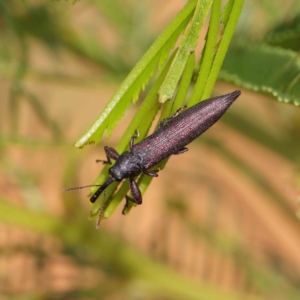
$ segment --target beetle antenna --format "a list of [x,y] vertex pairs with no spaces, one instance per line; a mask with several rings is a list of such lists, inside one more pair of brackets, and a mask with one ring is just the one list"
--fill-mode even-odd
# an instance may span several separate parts
[[104,190],[104,194],[103,199],[101,205],[101,206],[98,217],[96,225],[96,229],[99,229],[101,221],[103,217],[104,207],[106,200],[106,190]]
[[[106,199],[106,190],[104,190],[104,196],[102,201],[101,206],[98,217],[96,225],[96,229],[99,229],[101,221],[103,217],[104,207]],[[82,189],[84,188],[93,187],[98,186],[96,187],[100,187],[103,185],[87,185],[85,186],[73,187],[61,190],[63,191],[61,192],[68,192],[74,190]]]
[[73,187],[61,190],[63,191],[61,192],[69,192],[69,191],[81,189],[91,187],[100,186],[102,185],[87,185],[85,186]]

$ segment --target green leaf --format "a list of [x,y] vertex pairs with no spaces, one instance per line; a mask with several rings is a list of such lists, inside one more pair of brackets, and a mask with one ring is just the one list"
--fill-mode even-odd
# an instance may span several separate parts
[[76,142],[75,147],[80,148],[87,144],[99,142],[106,128],[108,131],[108,135],[123,115],[130,103],[131,99],[135,102],[138,98],[140,91],[147,84],[149,79],[152,75],[156,67],[157,63],[162,64],[170,50],[181,33],[187,25],[193,12],[196,3],[194,0],[188,2],[184,8],[179,13],[166,28],[136,65],[126,79],[125,79],[99,116],[87,132]]
[[300,71],[299,58],[297,53],[292,51],[270,46],[263,44],[250,44],[246,42],[240,42],[231,47],[228,53],[219,76],[220,79],[244,88],[258,92],[262,92],[276,98],[281,102],[288,103],[292,103],[299,107],[300,103]]

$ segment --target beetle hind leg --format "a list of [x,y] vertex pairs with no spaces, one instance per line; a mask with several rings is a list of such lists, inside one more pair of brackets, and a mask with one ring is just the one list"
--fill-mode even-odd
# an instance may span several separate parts
[[132,202],[138,205],[142,204],[142,195],[140,190],[136,182],[131,178],[130,179],[130,190],[133,197],[129,197],[128,195],[125,195],[126,201],[125,205],[123,209],[122,214],[125,214],[126,207],[127,209],[129,205],[129,202]]

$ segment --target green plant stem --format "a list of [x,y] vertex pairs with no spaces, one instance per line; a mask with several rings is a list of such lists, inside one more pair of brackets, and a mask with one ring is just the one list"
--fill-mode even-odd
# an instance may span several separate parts
[[201,100],[209,98],[211,94],[216,81],[224,59],[228,49],[231,39],[233,35],[243,6],[244,0],[235,0],[232,8],[230,16],[227,23],[221,40],[214,60],[212,66],[205,88],[204,92],[203,92]]
[[158,101],[161,103],[164,103],[172,98],[174,94],[181,76],[186,65],[187,60],[190,54],[194,51],[197,44],[199,35],[209,10],[212,4],[212,0],[198,0],[194,14],[189,28],[187,32],[180,43],[179,49],[165,80],[160,89],[158,93],[159,97]]
[[184,105],[187,94],[191,85],[191,82],[193,74],[195,63],[195,52],[194,52],[189,55],[189,56],[179,85],[177,93],[174,100],[172,109],[171,114],[175,113],[176,110],[180,107]]
[[189,101],[189,106],[195,105],[202,97],[211,68],[215,54],[217,41],[218,37],[220,20],[221,12],[221,0],[214,0],[213,2],[211,15],[208,33],[206,42],[205,46],[201,60],[200,68],[196,83],[193,92]]

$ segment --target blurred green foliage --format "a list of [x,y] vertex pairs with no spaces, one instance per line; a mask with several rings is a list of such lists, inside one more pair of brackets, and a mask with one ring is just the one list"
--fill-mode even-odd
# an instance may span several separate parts
[[[24,291],[9,285],[9,269],[0,261],[0,295],[9,299],[91,299],[101,295],[102,299],[278,299],[298,299],[300,295],[299,269],[270,251],[267,261],[261,262],[255,250],[244,246],[237,237],[228,235],[216,227],[220,207],[216,204],[206,221],[200,224],[188,216],[187,196],[167,199],[166,215],[153,238],[153,249],[148,249],[147,255],[130,246],[121,232],[115,234],[103,228],[100,232],[94,230],[93,224],[86,220],[87,210],[76,193],[63,195],[63,213],[59,215],[46,210],[46,198],[39,184],[39,175],[16,164],[12,153],[16,149],[38,155],[40,150],[65,153],[64,175],[60,180],[63,187],[79,185],[78,174],[84,153],[74,154],[67,150],[73,142],[66,139],[67,134],[62,121],[48,111],[47,94],[42,97],[38,96],[27,80],[39,83],[45,80],[58,82],[63,85],[76,84],[79,88],[87,85],[89,81],[120,82],[130,71],[158,34],[150,30],[147,22],[150,17],[147,4],[141,1],[79,1],[73,4],[69,1],[4,1],[0,2],[0,68],[1,84],[8,84],[7,101],[0,101],[0,173],[2,181],[9,179],[16,183],[10,188],[20,194],[15,198],[5,194],[9,187],[1,185],[0,204],[0,217],[3,233],[20,227],[26,236],[31,233],[37,236],[37,242],[27,246],[7,246],[2,242],[0,248],[0,259],[8,260],[18,254],[29,254],[36,259],[37,276],[35,289]],[[276,97],[284,93],[282,97],[290,102],[299,103],[298,86],[298,64],[299,20],[300,6],[299,1],[290,1],[285,5],[283,1],[273,2],[266,1],[246,1],[234,42],[227,55],[220,79],[256,91],[264,91]],[[208,245],[207,258],[214,251],[233,261],[245,279],[245,284],[233,293],[214,287],[202,280],[195,280],[180,274],[181,269],[170,268],[167,241],[170,219],[174,216],[178,217],[184,230],[175,248],[182,249],[186,236],[192,237],[195,242],[202,242]],[[277,115],[273,125],[278,132],[276,136],[260,120],[239,111],[229,112],[224,120],[226,124],[252,141],[294,164],[299,174],[300,125],[299,108],[269,101],[267,119],[272,121],[272,116]],[[243,159],[238,158],[217,139],[204,137],[202,141],[206,146],[216,150],[225,162],[241,171],[256,188],[264,191],[296,229],[299,225],[294,213],[284,196],[278,194],[276,188]],[[34,291],[40,286],[46,287],[40,278],[46,264],[53,260],[53,252],[68,257],[81,274],[73,287],[57,292],[47,288]],[[86,79],[84,75],[67,73],[64,68],[41,71],[31,63],[31,54],[37,45],[41,45],[53,61],[60,61],[62,55],[73,56],[97,69],[97,74]],[[22,133],[22,105],[25,101],[31,108],[43,128],[50,134],[46,137],[27,136]],[[93,10],[94,23],[87,22],[86,27],[77,25],[72,12],[76,5],[82,5],[82,9]],[[111,47],[99,38],[97,20],[113,35],[115,46]],[[55,239],[60,246],[46,252],[41,241],[44,237]],[[256,76],[258,67],[273,74],[279,68],[275,79]],[[213,200],[219,199],[218,187],[207,179],[211,185]],[[97,278],[84,278],[86,266],[93,271]],[[155,242],[164,250],[160,256],[155,254]],[[220,276],[226,272],[226,267],[218,266]],[[80,284],[90,280],[92,286],[85,287]],[[26,274],[26,270],[21,269],[16,272]],[[279,64],[279,58],[283,59],[283,67]],[[267,89],[263,89],[266,82],[270,83]],[[5,115],[7,102],[9,115]],[[207,275],[212,270],[207,265]],[[287,70],[296,70],[293,74]],[[16,199],[23,199],[20,204]]]

